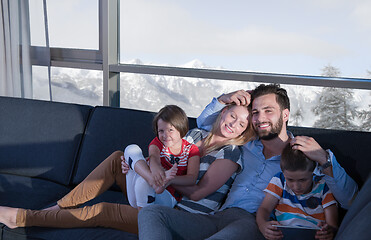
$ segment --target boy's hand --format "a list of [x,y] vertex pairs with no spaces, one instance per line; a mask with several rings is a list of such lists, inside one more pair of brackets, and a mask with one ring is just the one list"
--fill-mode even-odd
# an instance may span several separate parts
[[121,156],[121,165],[122,173],[126,175],[128,173],[129,169],[130,169],[128,164],[126,162],[124,156]]
[[283,238],[283,235],[281,231],[275,226],[272,225],[281,225],[276,221],[268,221],[263,224],[260,225],[259,228],[261,232],[264,236],[266,239],[273,240],[278,240]]
[[317,225],[320,227],[321,227],[321,229],[317,231],[316,236],[315,234],[315,239],[326,240],[330,240],[334,238],[335,233],[336,229],[333,227],[323,222],[322,222]]
[[237,105],[247,106],[250,104],[251,100],[251,96],[249,92],[244,90],[240,90],[226,94],[221,95],[218,99],[219,102],[223,104],[227,104],[234,103]]

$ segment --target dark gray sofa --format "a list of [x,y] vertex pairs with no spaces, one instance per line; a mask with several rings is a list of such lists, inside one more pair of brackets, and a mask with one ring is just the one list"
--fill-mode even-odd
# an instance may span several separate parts
[[[52,205],[86,177],[99,163],[115,150],[121,150],[127,145],[133,143],[140,145],[146,154],[149,141],[154,137],[151,127],[153,113],[144,111],[104,107],[99,107],[5,97],[0,97],[0,205],[36,209],[44,208]],[[313,136],[323,147],[332,149],[341,164],[361,187],[365,181],[371,170],[371,155],[369,149],[371,141],[371,133],[328,130],[310,128],[290,127],[294,135],[306,135]],[[137,239],[136,235],[112,229],[98,228],[60,229],[35,227],[10,229],[0,224],[0,239]],[[88,204],[102,201],[127,203],[126,199],[116,186]],[[196,126],[195,119],[191,118],[190,123],[191,128]]]

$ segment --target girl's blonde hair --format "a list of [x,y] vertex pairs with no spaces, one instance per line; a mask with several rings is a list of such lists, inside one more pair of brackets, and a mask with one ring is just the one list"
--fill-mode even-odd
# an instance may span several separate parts
[[235,145],[239,146],[243,145],[254,138],[255,136],[255,132],[252,127],[251,115],[251,111],[250,107],[246,107],[249,113],[248,125],[244,132],[241,133],[238,137],[231,139],[224,141],[226,142],[216,144],[214,145],[210,145],[210,142],[212,138],[216,133],[218,131],[223,113],[227,111],[236,106],[235,104],[232,104],[228,105],[222,109],[213,125],[209,135],[206,138],[204,142],[204,150],[205,154],[209,153],[215,150],[222,148],[223,146],[230,145]]

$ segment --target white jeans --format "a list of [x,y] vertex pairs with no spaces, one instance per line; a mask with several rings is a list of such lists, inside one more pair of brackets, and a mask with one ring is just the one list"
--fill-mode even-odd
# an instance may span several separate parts
[[166,190],[160,194],[156,194],[154,190],[140,175],[135,172],[134,167],[135,163],[139,160],[145,160],[145,159],[139,146],[133,144],[126,147],[124,152],[125,160],[129,162],[130,170],[126,175],[127,195],[129,203],[131,206],[136,208],[141,207],[145,207],[149,205],[156,204],[170,207],[174,207],[177,202],[175,198]]

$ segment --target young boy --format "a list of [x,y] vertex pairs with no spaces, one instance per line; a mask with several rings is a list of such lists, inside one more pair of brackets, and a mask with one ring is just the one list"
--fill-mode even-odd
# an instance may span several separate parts
[[149,146],[149,157],[148,161],[151,162],[151,166],[148,165],[139,146],[133,144],[126,147],[124,153],[125,159],[130,167],[126,175],[127,191],[128,199],[131,206],[139,209],[151,204],[158,204],[173,207],[181,199],[181,195],[171,186],[168,184],[187,185],[195,185],[199,170],[200,154],[197,146],[188,142],[183,138],[188,131],[188,119],[184,111],[176,105],[167,105],[160,110],[153,119],[153,126],[156,136],[151,142]]
[[[299,150],[294,150],[289,143],[284,149],[281,155],[281,160],[280,164],[282,172],[280,172],[273,177],[265,190],[266,195],[262,203],[257,212],[256,220],[260,230],[266,239],[280,239],[284,237],[281,231],[273,225],[284,225],[314,227],[318,226],[322,228],[316,232],[316,238],[325,239],[332,239],[334,236],[334,232],[337,227],[337,208],[336,201],[325,182],[317,176],[313,175],[313,172],[316,167],[316,163],[308,158]],[[270,216],[273,210],[277,221],[270,221]]]

